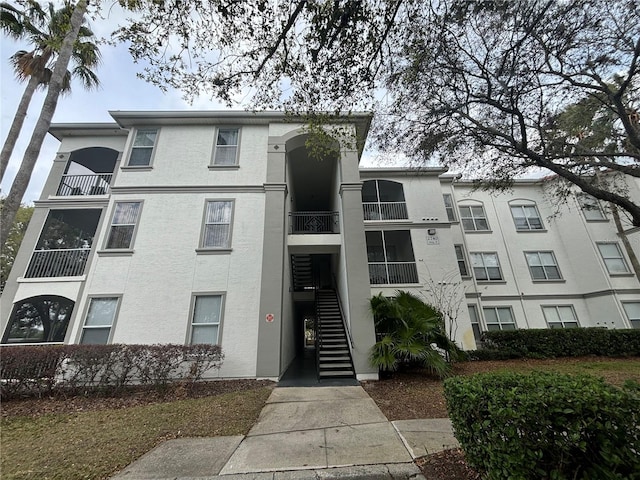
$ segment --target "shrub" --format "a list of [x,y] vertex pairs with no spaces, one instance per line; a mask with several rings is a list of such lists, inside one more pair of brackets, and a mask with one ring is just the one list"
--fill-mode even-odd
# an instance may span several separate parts
[[506,373],[482,374],[469,377],[455,377],[445,381],[444,388],[449,412],[456,435],[471,465],[491,480],[506,479],[550,478],[555,480],[570,479],[640,479],[640,389],[631,385],[624,389],[613,387],[594,377],[565,375],[536,372],[529,375]]
[[388,298],[380,294],[369,299],[374,318],[377,340],[371,349],[369,357],[371,364],[383,371],[391,372],[403,367],[418,366],[429,369],[441,377],[449,373],[450,366],[446,359],[459,359],[461,352],[454,342],[447,337],[441,313],[434,307],[426,303],[410,292],[397,291],[394,297]]
[[94,393],[113,394],[127,386],[138,384],[150,385],[158,389],[166,389],[169,383],[175,381],[184,381],[190,384],[201,379],[208,370],[220,368],[224,355],[218,345],[133,345],[115,344],[111,345],[74,345],[8,346],[2,348],[0,360],[1,383],[0,394],[3,399],[21,395],[26,396],[61,393]]
[[65,347],[57,345],[44,348],[37,346],[4,347],[1,351],[0,360],[0,395],[4,398],[18,394],[37,395],[49,394],[55,385],[56,381],[56,373],[60,371],[65,356]]
[[612,330],[597,328],[572,328],[568,329],[535,329],[504,331],[493,331],[483,333],[483,349],[468,353],[471,359],[486,360],[496,360],[527,357],[534,358],[573,357],[590,355],[609,356],[627,356],[640,355],[640,329]]

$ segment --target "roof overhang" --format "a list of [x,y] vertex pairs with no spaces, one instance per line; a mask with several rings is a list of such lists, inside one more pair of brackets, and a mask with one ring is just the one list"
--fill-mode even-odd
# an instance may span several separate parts
[[116,123],[56,123],[50,125],[48,132],[59,141],[66,137],[100,136],[125,136],[129,133],[125,130],[124,130]]

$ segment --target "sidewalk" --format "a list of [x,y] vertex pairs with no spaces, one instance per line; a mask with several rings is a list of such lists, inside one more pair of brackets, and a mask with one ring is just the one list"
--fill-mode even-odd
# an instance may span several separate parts
[[301,479],[424,479],[413,462],[413,458],[456,446],[449,419],[411,420],[389,422],[374,402],[360,386],[349,387],[275,388],[255,424],[246,436],[178,439],[165,442],[143,456],[112,478],[113,480],[150,479],[235,479],[278,480]]

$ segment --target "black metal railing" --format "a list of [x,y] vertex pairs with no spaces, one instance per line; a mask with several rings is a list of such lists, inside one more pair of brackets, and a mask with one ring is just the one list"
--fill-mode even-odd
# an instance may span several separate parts
[[320,234],[339,233],[339,212],[291,212],[289,215],[290,220],[289,225],[289,233],[294,234]]
[[85,175],[75,175],[63,174],[56,196],[75,196],[98,195],[104,195],[109,193],[111,180],[114,174],[108,173]]
[[81,248],[79,249],[65,249],[35,250],[33,254],[24,278],[41,278],[78,276],[83,275],[90,248]]

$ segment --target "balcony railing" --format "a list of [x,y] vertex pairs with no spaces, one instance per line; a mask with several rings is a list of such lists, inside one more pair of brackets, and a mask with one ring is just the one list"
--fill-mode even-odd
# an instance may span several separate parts
[[339,233],[339,212],[292,212],[289,214],[290,220],[289,229],[289,233],[294,234],[324,234]]
[[79,249],[66,249],[36,250],[34,251],[26,273],[24,278],[41,278],[78,276],[83,275],[90,248],[81,248]]
[[409,219],[405,202],[363,202],[364,220],[392,220]]
[[369,268],[370,284],[396,284],[419,283],[417,270],[415,262],[395,262],[393,263],[369,263]]
[[63,175],[57,192],[57,196],[74,196],[97,195],[104,195],[109,193],[111,180],[114,174],[108,173],[100,173],[102,174],[84,175],[73,175],[65,174]]

